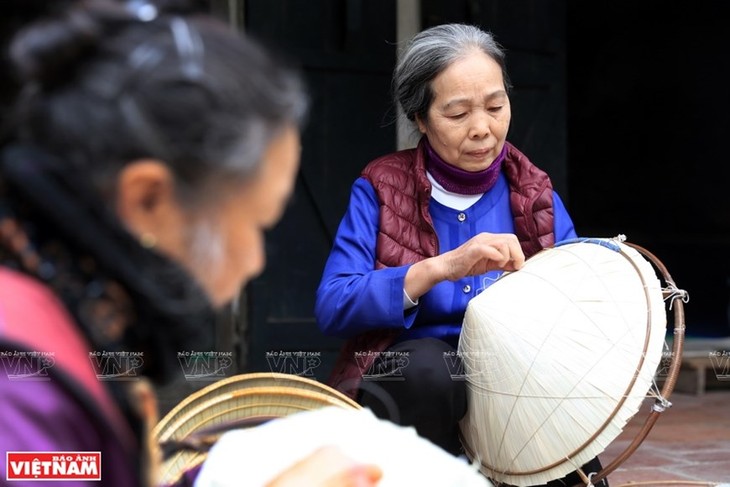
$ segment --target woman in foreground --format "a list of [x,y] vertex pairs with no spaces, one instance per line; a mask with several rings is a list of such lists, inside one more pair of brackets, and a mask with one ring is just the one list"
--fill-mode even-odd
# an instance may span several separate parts
[[[181,7],[169,12],[152,2],[89,1],[48,4],[49,15],[23,27],[11,41],[9,51],[19,76],[20,92],[11,115],[0,160],[0,346],[6,373],[13,357],[38,358],[36,370],[0,375],[0,451],[101,451],[101,479],[106,486],[153,485],[156,456],[147,435],[157,416],[151,382],[166,383],[178,373],[177,352],[211,349],[215,309],[229,302],[264,267],[263,232],[280,218],[298,169],[300,148],[299,131],[308,103],[298,74],[279,64],[254,42],[231,31],[224,23]],[[329,467],[312,469],[307,460],[284,474],[271,485],[372,485],[380,473],[329,450],[312,456],[311,463]],[[129,357],[128,380],[97,380],[95,367],[104,356]]]

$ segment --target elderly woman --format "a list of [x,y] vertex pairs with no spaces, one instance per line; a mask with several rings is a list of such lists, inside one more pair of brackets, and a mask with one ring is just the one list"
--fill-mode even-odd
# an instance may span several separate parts
[[416,35],[402,52],[392,80],[395,101],[422,135],[416,148],[386,155],[369,163],[353,185],[349,206],[342,220],[317,293],[316,314],[322,332],[348,339],[333,372],[331,384],[355,397],[378,414],[415,427],[420,434],[454,454],[461,453],[457,427],[466,410],[465,382],[452,380],[446,357],[454,356],[467,303],[505,271],[519,269],[526,258],[557,241],[577,236],[570,216],[547,175],[507,140],[511,112],[504,52],[490,34],[470,25],[451,24],[435,26]]
[[[10,126],[14,128],[0,154],[0,352],[5,374],[0,374],[0,451],[101,452],[100,476],[104,485],[129,487],[152,484],[146,431],[156,420],[154,394],[145,378],[162,383],[179,375],[178,351],[211,349],[215,309],[230,301],[264,265],[263,232],[279,219],[292,188],[300,157],[299,129],[308,103],[299,75],[275,61],[255,43],[235,33],[225,24],[205,15],[187,15],[184,1],[177,1],[174,14],[148,1],[125,2],[91,0],[46,4],[54,13],[20,29],[10,49],[21,86]],[[359,465],[333,450],[313,454],[317,477],[306,459],[271,485],[339,485],[359,479],[373,485],[379,475],[377,469]],[[98,381],[92,363],[99,356],[132,357],[125,372],[136,380]],[[87,485],[81,480],[66,485]]]

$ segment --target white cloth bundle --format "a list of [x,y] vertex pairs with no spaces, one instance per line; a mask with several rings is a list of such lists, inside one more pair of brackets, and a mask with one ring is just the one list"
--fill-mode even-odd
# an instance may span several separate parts
[[376,418],[369,409],[349,410],[336,407],[327,407],[298,413],[271,421],[258,427],[231,431],[223,434],[210,451],[201,471],[196,480],[195,487],[259,487],[265,485],[285,469],[323,446],[335,445],[346,455],[358,462],[377,465],[384,473],[377,487],[427,486],[442,487],[492,487],[491,483],[473,466],[464,460],[453,456],[417,435],[414,428],[401,426]]
[[566,475],[602,452],[638,410],[652,384],[662,354],[666,328],[666,314],[661,287],[653,267],[638,251],[617,239],[586,239],[567,243],[542,251],[529,259],[521,270],[504,275],[468,304],[459,345],[468,383],[468,414],[461,422],[462,440],[470,458],[481,463],[482,469],[490,478],[515,485],[541,484]]

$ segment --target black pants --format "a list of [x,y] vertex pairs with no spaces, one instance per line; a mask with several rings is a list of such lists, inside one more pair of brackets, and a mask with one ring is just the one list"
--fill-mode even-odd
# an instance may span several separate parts
[[[364,376],[358,398],[360,404],[371,409],[376,416],[404,426],[414,426],[419,435],[431,441],[453,455],[459,455],[463,453],[459,437],[459,422],[465,415],[467,408],[466,384],[454,347],[443,341],[431,337],[400,342],[380,354]],[[574,486],[583,482],[575,471],[562,479],[549,482],[548,487]],[[583,467],[584,472],[598,472],[602,467],[597,457]],[[596,485],[608,487],[608,481]]]

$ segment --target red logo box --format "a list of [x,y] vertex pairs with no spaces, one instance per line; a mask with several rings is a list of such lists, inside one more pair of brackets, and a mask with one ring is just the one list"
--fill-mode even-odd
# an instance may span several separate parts
[[32,452],[25,451],[21,452],[6,452],[6,480],[10,481],[17,480],[34,480],[41,481],[64,480],[101,480],[101,452]]

